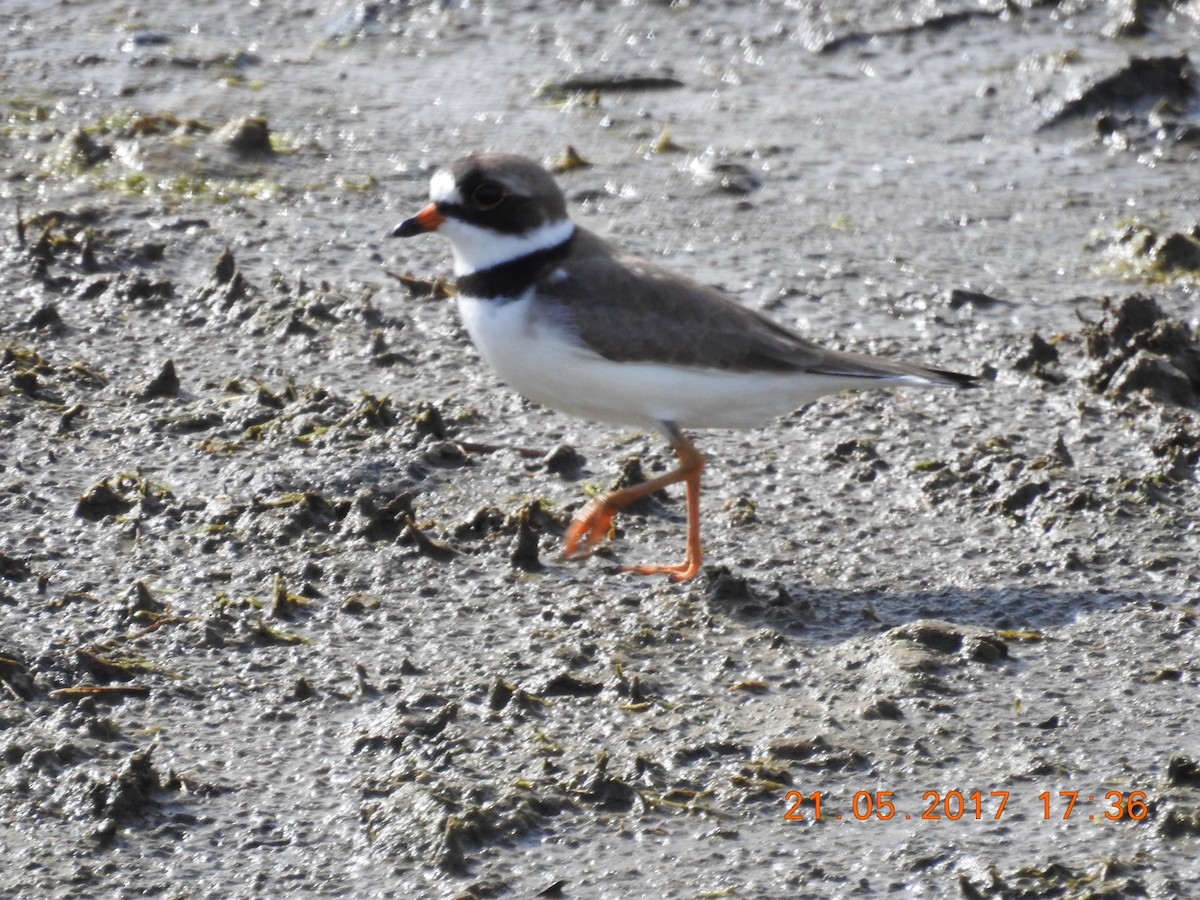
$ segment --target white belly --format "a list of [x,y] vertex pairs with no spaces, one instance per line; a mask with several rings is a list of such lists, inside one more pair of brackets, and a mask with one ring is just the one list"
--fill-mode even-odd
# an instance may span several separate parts
[[533,317],[528,297],[514,301],[479,300],[459,295],[458,304],[465,327],[478,350],[503,381],[530,400],[573,415],[597,421],[653,427],[668,421],[684,428],[752,428],[827,394],[864,384],[863,379],[809,374],[738,373],[713,369],[683,368],[644,362],[613,362],[579,345],[556,323]]

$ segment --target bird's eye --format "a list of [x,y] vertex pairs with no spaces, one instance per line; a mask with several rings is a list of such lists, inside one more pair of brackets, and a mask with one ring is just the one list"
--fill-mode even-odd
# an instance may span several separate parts
[[488,210],[496,207],[507,197],[507,192],[503,185],[493,181],[485,181],[475,188],[471,195],[471,199],[475,206],[483,210]]

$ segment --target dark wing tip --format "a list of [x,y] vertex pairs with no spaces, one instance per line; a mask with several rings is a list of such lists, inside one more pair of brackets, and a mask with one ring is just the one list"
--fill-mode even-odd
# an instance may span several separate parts
[[983,379],[979,376],[971,375],[943,369],[930,369],[931,373],[941,378],[944,383],[961,388],[970,389],[980,387]]

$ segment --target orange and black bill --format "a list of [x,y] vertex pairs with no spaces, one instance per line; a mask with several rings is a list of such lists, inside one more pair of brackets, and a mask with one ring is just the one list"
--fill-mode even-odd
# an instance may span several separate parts
[[390,236],[405,238],[437,230],[440,225],[445,221],[445,217],[440,214],[435,203],[430,203],[413,216],[402,221],[392,232]]

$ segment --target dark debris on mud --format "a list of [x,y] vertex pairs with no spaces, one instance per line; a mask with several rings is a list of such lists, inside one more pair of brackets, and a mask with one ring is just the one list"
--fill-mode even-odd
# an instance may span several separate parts
[[[1040,380],[1048,390],[1068,390],[1080,382],[1114,406],[1117,415],[1138,419],[1148,410],[1161,410],[1163,422],[1146,447],[1160,464],[1149,472],[1097,479],[1094,472],[1079,468],[1062,432],[1039,436],[1010,434],[989,437],[952,461],[932,459],[918,463],[913,470],[924,475],[923,490],[935,504],[955,498],[986,507],[1018,522],[1033,521],[1050,528],[1058,517],[1104,510],[1132,519],[1174,506],[1184,507],[1196,478],[1196,411],[1200,409],[1200,340],[1188,323],[1167,316],[1151,296],[1133,293],[1118,302],[1105,298],[1094,302],[1100,318],[1085,322],[1078,331],[1045,338],[1034,331],[1011,363],[1014,370]],[[1084,421],[1089,417],[1087,400],[1079,401]],[[1084,566],[1084,560],[1072,557],[1069,566]]]

